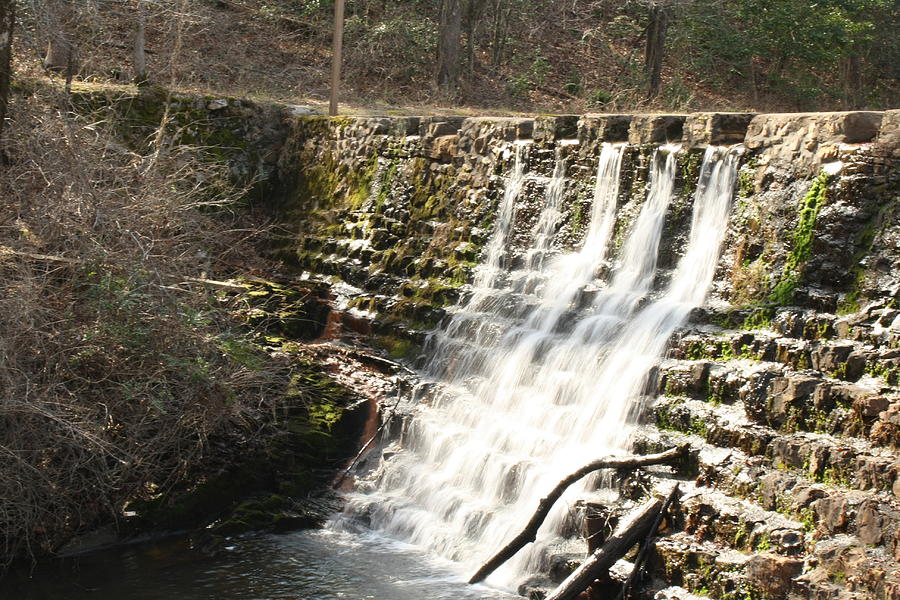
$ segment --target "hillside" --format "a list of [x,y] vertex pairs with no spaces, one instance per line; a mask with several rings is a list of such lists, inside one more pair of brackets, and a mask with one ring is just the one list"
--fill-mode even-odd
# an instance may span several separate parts
[[[471,0],[462,2],[458,86],[442,93],[434,85],[441,6],[438,0],[387,2],[352,0],[347,4],[342,100],[351,112],[416,112],[467,111],[485,113],[745,110],[765,112],[891,108],[897,105],[900,86],[900,46],[894,34],[899,12],[896,2],[881,0],[830,1],[813,4],[751,0],[722,0],[712,3],[688,2],[519,0],[505,4]],[[332,1],[236,0],[173,2],[145,2],[147,59],[150,81],[186,90],[317,105],[328,100]],[[16,74],[37,74],[55,20],[75,46],[76,81],[122,82],[132,79],[132,40],[139,14],[134,4],[92,1],[75,5],[61,18],[51,2],[21,6]],[[661,17],[663,29],[659,94],[648,99],[647,33]]]

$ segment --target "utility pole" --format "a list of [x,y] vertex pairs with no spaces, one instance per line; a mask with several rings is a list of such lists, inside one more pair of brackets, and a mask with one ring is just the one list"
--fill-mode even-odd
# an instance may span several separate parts
[[333,34],[333,56],[329,115],[334,116],[338,114],[338,93],[340,82],[340,76],[342,56],[342,44],[345,0],[335,0],[335,16]]

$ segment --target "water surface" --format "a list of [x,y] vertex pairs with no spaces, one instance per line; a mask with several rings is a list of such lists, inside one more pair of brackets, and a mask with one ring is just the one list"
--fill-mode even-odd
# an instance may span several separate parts
[[423,600],[509,600],[519,597],[484,586],[465,585],[466,574],[455,570],[453,563],[436,559],[413,547],[371,533],[357,534],[327,530],[313,530],[280,535],[254,534],[230,539],[213,554],[193,546],[189,538],[177,538],[100,552],[41,566],[30,574],[13,573],[0,582],[0,600],[10,600]]

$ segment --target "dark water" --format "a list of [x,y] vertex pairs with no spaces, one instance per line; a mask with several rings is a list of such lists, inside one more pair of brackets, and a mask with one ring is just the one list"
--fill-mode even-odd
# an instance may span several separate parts
[[249,535],[231,539],[215,556],[192,547],[190,540],[179,538],[96,553],[40,567],[30,574],[13,573],[0,582],[0,600],[333,600],[509,600],[520,597],[482,586],[466,586],[466,573],[455,570],[453,564],[439,561],[412,547],[370,534],[358,534],[321,530],[279,535]]

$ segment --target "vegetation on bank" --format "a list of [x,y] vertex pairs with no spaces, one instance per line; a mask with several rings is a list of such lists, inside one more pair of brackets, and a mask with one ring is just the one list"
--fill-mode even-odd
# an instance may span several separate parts
[[248,209],[247,198],[256,183],[233,168],[244,148],[219,141],[234,123],[190,113],[196,100],[177,99],[150,88],[140,95],[68,94],[60,87],[38,82],[13,94],[0,181],[0,441],[3,466],[0,488],[0,567],[17,556],[53,553],[73,537],[109,522],[127,531],[124,515],[137,513],[145,527],[185,527],[208,521],[253,490],[277,492],[287,498],[304,496],[316,481],[314,470],[332,463],[349,444],[336,424],[356,397],[330,380],[316,365],[267,342],[268,336],[310,337],[325,321],[314,292],[255,282],[218,283],[242,272],[265,272],[271,265],[255,249],[268,230]]

